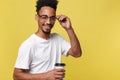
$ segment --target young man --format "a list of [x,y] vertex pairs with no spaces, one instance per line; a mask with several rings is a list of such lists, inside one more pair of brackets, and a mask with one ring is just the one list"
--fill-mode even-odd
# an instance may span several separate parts
[[[37,13],[35,17],[38,23],[38,31],[30,36],[24,43],[20,46],[17,60],[16,61],[13,77],[14,77],[14,80],[61,80],[65,75],[65,70],[63,69],[54,69],[55,63],[60,63],[61,61],[61,56],[62,54],[66,56],[70,55],[74,57],[80,57],[82,53],[79,42],[75,34],[71,24],[70,20],[67,16],[63,15],[56,15],[56,10],[58,1],[56,0],[38,0],[37,2],[36,9],[37,7],[36,11]],[[51,33],[51,29],[52,29],[56,20],[57,19],[62,27],[63,28],[65,29],[70,39],[70,44],[63,38],[59,35],[56,33]]]

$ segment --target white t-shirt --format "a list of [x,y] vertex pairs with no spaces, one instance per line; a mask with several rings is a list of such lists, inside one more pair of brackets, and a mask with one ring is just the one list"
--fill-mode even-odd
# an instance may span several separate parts
[[18,52],[18,56],[16,61],[15,68],[26,69],[28,70],[28,72],[33,74],[38,73],[46,72],[50,70],[54,69],[55,62],[56,63],[60,63],[61,61],[61,56],[62,54],[66,56],[67,56],[67,54],[71,46],[70,45],[66,40],[59,35],[55,33],[53,33],[52,35],[51,33],[50,39],[46,40],[37,36],[36,34],[33,34],[25,41],[23,43],[20,47]]

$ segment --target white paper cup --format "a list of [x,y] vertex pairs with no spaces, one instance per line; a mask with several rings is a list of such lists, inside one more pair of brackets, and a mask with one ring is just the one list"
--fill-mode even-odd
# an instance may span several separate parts
[[[65,65],[65,63],[56,63],[55,65],[55,69],[64,69]],[[63,80],[65,79],[61,79],[59,80]]]

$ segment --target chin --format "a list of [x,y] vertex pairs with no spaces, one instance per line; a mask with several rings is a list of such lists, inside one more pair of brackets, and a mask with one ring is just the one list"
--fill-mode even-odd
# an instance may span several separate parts
[[52,33],[50,32],[52,31],[43,31],[43,33],[48,34]]

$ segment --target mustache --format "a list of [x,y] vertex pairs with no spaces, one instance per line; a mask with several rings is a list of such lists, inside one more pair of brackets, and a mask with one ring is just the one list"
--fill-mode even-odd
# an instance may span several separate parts
[[43,24],[43,26],[53,27],[53,25],[51,24]]

